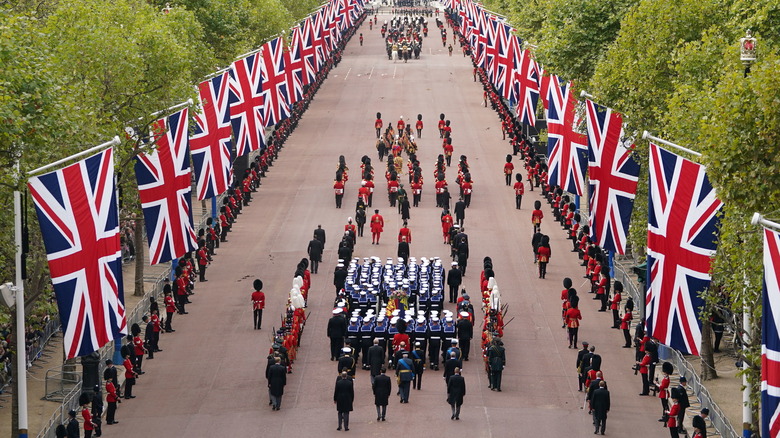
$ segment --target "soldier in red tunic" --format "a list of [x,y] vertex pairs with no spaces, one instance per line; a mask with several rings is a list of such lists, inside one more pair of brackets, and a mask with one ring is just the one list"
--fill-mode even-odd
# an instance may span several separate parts
[[506,158],[506,162],[504,166],[504,171],[506,186],[511,186],[511,182],[512,176],[514,170],[514,166],[512,162],[512,155],[507,154]]
[[399,231],[398,238],[398,242],[402,242],[402,238],[405,238],[407,243],[411,243],[412,241],[412,237],[410,229],[409,230],[407,221],[404,221],[403,226]]
[[422,115],[418,113],[417,117],[417,121],[415,126],[417,133],[418,138],[421,138],[421,134],[423,127]]
[[440,133],[440,138],[444,138],[444,134],[445,120],[445,114],[441,113],[443,114],[440,114],[440,119],[438,123],[438,129]]
[[342,180],[342,175],[337,172],[336,179],[333,185],[335,196],[336,208],[341,208],[344,192],[344,184]]
[[540,232],[540,227],[542,220],[544,216],[541,210],[541,202],[537,200],[534,204],[534,210],[532,211],[531,220],[534,227],[534,233]]
[[415,178],[411,184],[411,188],[413,196],[413,206],[418,207],[420,202],[423,184],[422,183],[422,176],[415,177]]
[[399,134],[403,131],[405,127],[405,123],[403,119],[403,116],[400,116],[398,121],[397,124],[397,129],[399,133]]
[[375,127],[377,139],[379,139],[381,135],[381,130],[383,126],[383,123],[381,117],[381,113],[377,111],[376,115],[377,117],[375,121]]
[[516,181],[513,188],[514,188],[516,197],[516,209],[521,209],[522,198],[524,194],[524,185],[522,179],[522,175],[518,172],[515,176]]
[[539,268],[539,278],[545,279],[546,274],[546,267],[548,263],[551,256],[551,250],[549,244],[549,236],[543,236],[540,244],[537,250],[537,257]]
[[199,248],[197,253],[199,269],[199,282],[206,282],[205,275],[206,270],[211,259],[207,252],[205,240],[201,239],[199,242]]
[[260,330],[261,328],[263,310],[265,306],[265,296],[262,290],[263,286],[263,282],[258,279],[254,279],[253,286],[255,290],[251,295],[251,299],[253,308],[254,324],[254,330]]
[[443,145],[443,149],[446,162],[448,168],[451,164],[451,162],[452,156],[454,152],[454,148],[452,145],[452,139],[448,137],[444,141]]

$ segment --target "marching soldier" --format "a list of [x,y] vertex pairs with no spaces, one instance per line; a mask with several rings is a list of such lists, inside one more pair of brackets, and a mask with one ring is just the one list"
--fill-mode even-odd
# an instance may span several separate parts
[[516,209],[521,209],[522,197],[524,194],[524,185],[522,180],[522,176],[519,172],[515,176],[516,181],[514,185],[515,194],[516,198]]
[[428,340],[429,338],[428,353],[430,368],[434,370],[439,370],[439,355],[441,348],[441,341],[443,334],[443,330],[438,317],[432,317],[428,327]]
[[468,361],[469,359],[470,347],[470,343],[473,336],[473,324],[470,319],[470,316],[468,312],[460,312],[458,321],[456,327],[457,336],[459,341],[458,343],[461,347],[463,356],[463,360]]
[[342,180],[343,177],[342,174],[337,172],[336,179],[333,185],[335,197],[336,208],[341,208],[344,192],[344,183]]
[[362,355],[362,370],[370,369],[368,354],[369,349],[373,344],[373,326],[370,315],[363,318],[363,324],[360,329],[360,343]]
[[512,155],[507,154],[506,158],[506,162],[504,166],[504,173],[507,187],[511,185],[511,177],[513,173],[514,167],[512,163]]
[[417,136],[419,138],[421,138],[421,134],[423,127],[422,115],[418,113],[417,118],[416,126]]
[[379,244],[380,235],[383,230],[384,223],[383,218],[379,213],[379,209],[376,209],[374,214],[371,219],[372,244]]

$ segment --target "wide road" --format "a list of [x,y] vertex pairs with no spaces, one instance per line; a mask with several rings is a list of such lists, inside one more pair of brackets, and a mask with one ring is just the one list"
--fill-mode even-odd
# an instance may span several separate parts
[[[333,70],[269,173],[208,270],[208,283],[198,285],[187,315],[174,317],[175,333],[162,335],[160,352],[153,361],[144,361],[146,374],[137,380],[136,399],[123,401],[117,413],[118,425],[104,426],[106,436],[242,437],[259,436],[293,437],[337,436],[336,415],[332,397],[337,365],[329,360],[329,347],[325,332],[334,296],[332,281],[338,240],[348,216],[352,216],[359,180],[360,157],[370,155],[377,168],[377,194],[373,202],[384,216],[386,225],[380,246],[370,245],[370,232],[358,240],[355,256],[387,258],[396,254],[396,236],[402,220],[384,196],[383,164],[376,159],[373,121],[378,110],[386,123],[402,116],[411,124],[419,112],[427,125],[419,142],[419,155],[426,183],[420,208],[412,208],[410,224],[413,233],[412,254],[418,258],[438,256],[448,262],[449,249],[440,238],[440,210],[435,208],[432,171],[442,145],[435,128],[440,112],[452,121],[455,156],[467,155],[475,182],[473,201],[466,214],[465,227],[471,242],[471,257],[464,287],[477,298],[482,257],[491,256],[511,323],[505,329],[507,360],[502,393],[490,392],[475,338],[472,361],[463,363],[468,390],[459,422],[450,421],[450,409],[445,400],[445,387],[440,372],[425,371],[422,391],[413,391],[408,405],[391,396],[386,422],[377,423],[367,371],[357,371],[355,410],[351,416],[351,434],[363,436],[413,436],[425,431],[441,436],[504,437],[583,437],[593,435],[590,417],[582,410],[584,394],[578,392],[574,369],[576,351],[568,349],[560,317],[561,278],[571,276],[583,296],[580,340],[590,341],[602,356],[612,398],[607,436],[667,436],[657,421],[661,408],[658,399],[637,396],[641,380],[631,372],[633,350],[621,349],[622,334],[612,329],[609,314],[599,314],[581,285],[583,273],[563,231],[553,223],[546,204],[543,231],[550,233],[553,254],[546,280],[538,279],[532,259],[530,211],[540,191],[526,192],[522,211],[515,210],[513,189],[504,186],[503,162],[511,147],[502,138],[497,115],[482,106],[482,86],[472,81],[472,65],[456,51],[451,58],[434,32],[425,41],[422,58],[407,63],[387,61],[378,27],[369,33],[367,22],[361,29],[366,40],[360,47],[357,36],[349,43],[340,66]],[[318,275],[312,275],[308,321],[293,374],[289,375],[281,411],[269,409],[264,370],[274,324],[278,326],[295,270],[318,223],[327,230],[326,252]],[[253,278],[264,280],[267,305],[262,331],[253,331],[250,298]],[[343,209],[335,209],[332,187],[338,156],[344,154],[350,169]],[[452,186],[456,172],[455,163],[447,175]]]

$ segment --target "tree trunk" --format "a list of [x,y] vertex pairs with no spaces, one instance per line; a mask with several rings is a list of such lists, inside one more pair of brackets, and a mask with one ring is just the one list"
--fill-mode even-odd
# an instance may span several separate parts
[[146,243],[144,237],[144,219],[141,217],[135,219],[135,233],[134,237],[135,247],[135,271],[134,292],[134,296],[144,296],[144,279],[145,257],[145,251]]
[[702,323],[701,355],[701,373],[700,373],[702,381],[712,380],[718,377],[715,366],[713,346],[711,321],[707,317]]

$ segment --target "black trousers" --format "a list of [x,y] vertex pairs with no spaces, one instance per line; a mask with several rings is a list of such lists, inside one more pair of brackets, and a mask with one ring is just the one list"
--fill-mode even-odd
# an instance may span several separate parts
[[186,294],[184,295],[177,295],[177,299],[178,303],[179,313],[183,313],[187,310],[185,310],[185,305],[187,300],[187,296]]
[[207,270],[207,265],[199,265],[199,280],[200,282],[204,282],[206,281],[205,276],[206,268]]
[[597,417],[594,414],[594,418],[595,430],[594,434],[600,430],[602,434],[605,432],[606,424],[607,419],[605,418],[602,419]]
[[336,208],[341,208],[342,204],[343,194],[339,195],[335,195],[335,198]]
[[132,396],[132,389],[135,384],[135,378],[129,378],[125,380],[125,389],[124,394],[125,398],[128,398]]
[[261,328],[262,320],[262,316],[263,310],[261,309],[254,309],[254,327],[255,329],[259,329]]
[[341,350],[344,346],[344,338],[340,337],[331,337],[330,340],[330,344],[331,358],[335,359],[338,358]]
[[414,207],[418,207],[421,199],[421,194],[413,194],[413,205]]
[[505,174],[505,178],[506,186],[511,186],[511,184],[512,174]]
[[462,356],[464,360],[468,359],[470,351],[470,339],[466,338],[459,338],[458,344],[459,344],[461,350]]
[[312,273],[316,274],[318,270],[319,259],[316,257],[314,258],[310,258],[310,264],[312,269]]
[[502,370],[491,370],[490,375],[490,384],[491,388],[499,390],[501,389],[502,374]]
[[630,330],[628,329],[623,329],[623,333],[626,343],[625,342],[625,347],[628,348],[631,346],[631,341]]
[[642,394],[649,394],[649,381],[648,374],[646,373],[639,373],[641,374],[642,384]]
[[457,299],[458,287],[460,286],[456,286],[450,285],[449,288],[449,302],[451,303],[455,303]]
[[172,321],[174,313],[172,312],[166,312],[165,330],[169,333],[172,329]]
[[516,209],[521,209],[522,197],[522,195],[516,195]]
[[575,346],[574,347],[576,348],[578,340],[578,327],[569,327],[568,330],[569,347]]
[[107,404],[106,419],[107,424],[113,424],[115,421],[115,414],[117,407],[117,402],[108,402]]

